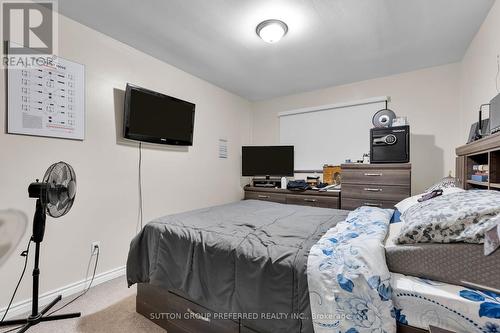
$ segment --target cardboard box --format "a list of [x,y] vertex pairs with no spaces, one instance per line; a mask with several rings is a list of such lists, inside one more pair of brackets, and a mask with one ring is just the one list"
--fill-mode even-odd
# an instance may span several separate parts
[[328,184],[331,185],[335,184],[336,185],[340,185],[341,183],[341,166],[325,165],[323,167],[323,182]]

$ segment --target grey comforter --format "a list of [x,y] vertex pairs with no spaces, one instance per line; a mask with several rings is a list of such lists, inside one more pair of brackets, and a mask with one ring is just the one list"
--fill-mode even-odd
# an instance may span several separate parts
[[[162,217],[147,224],[144,228],[132,241],[127,263],[127,277],[129,285],[136,283],[149,283],[163,288],[184,292],[194,301],[216,312],[248,314],[258,314],[258,319],[242,322],[247,326],[261,332],[313,333],[307,283],[306,267],[309,250],[325,232],[347,216],[347,211],[247,200],[239,202]],[[272,314],[271,319],[267,319],[261,314]]]

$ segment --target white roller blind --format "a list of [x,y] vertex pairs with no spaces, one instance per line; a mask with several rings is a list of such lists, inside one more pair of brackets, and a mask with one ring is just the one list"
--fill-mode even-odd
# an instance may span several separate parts
[[372,127],[372,117],[379,110],[385,108],[388,97],[378,97],[360,101],[295,110],[280,113],[280,144],[290,144],[295,146],[295,170],[320,170],[324,164],[330,164],[339,165],[347,159],[361,159],[363,154],[369,152],[369,132]]

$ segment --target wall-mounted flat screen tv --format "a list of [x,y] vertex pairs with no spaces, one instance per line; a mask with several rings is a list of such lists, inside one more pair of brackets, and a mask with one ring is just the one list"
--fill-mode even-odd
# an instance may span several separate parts
[[294,176],[294,146],[242,146],[242,176]]
[[193,142],[194,121],[195,111],[195,104],[156,92],[129,84],[127,84],[125,96],[124,125],[124,138],[146,142],[173,145],[192,146]]

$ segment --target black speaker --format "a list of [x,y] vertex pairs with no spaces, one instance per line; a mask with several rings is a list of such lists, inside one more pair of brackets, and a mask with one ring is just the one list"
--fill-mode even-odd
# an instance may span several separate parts
[[410,130],[409,126],[397,126],[399,127],[381,128],[374,128],[370,130],[370,159],[371,163],[408,163],[410,160]]

